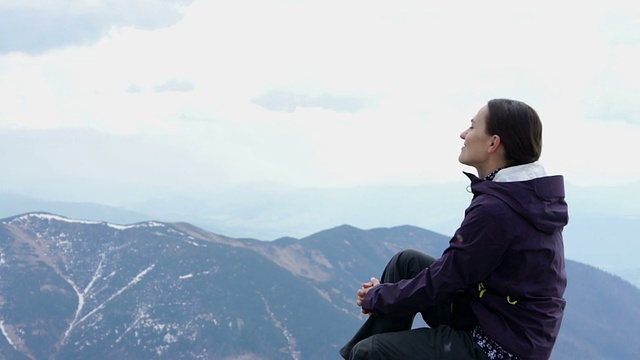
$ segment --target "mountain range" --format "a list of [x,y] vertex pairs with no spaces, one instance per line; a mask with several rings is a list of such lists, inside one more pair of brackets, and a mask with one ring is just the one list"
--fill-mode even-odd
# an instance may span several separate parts
[[[372,276],[379,276],[388,259],[400,249],[413,248],[432,254],[440,254],[448,244],[448,237],[419,227],[401,226],[365,230],[348,225],[333,227],[302,238],[285,237],[270,241],[224,236],[184,222],[145,221],[124,225],[104,221],[84,220],[43,212],[32,212],[6,217],[0,221],[0,358],[7,359],[338,359],[337,351],[364,320],[355,303],[355,289]],[[640,348],[635,331],[640,319],[640,290],[621,278],[585,264],[569,260],[567,264],[569,283],[565,296],[568,303],[565,318],[552,359],[640,359]]]
[[[73,218],[129,224],[152,219],[169,222],[183,221],[207,230],[233,237],[271,240],[284,236],[299,238],[344,223],[363,229],[399,226],[409,224],[448,235],[453,233],[462,220],[463,212],[470,200],[466,182],[435,183],[416,186],[365,186],[350,188],[299,188],[273,183],[250,184],[219,188],[190,195],[188,188],[182,195],[163,191],[161,196],[149,196],[142,187],[138,196],[125,192],[116,192],[119,201],[103,202],[77,202],[72,199],[79,197],[86,199],[95,198],[85,194],[93,188],[90,182],[78,187],[79,194],[57,198],[53,195],[59,190],[52,190],[49,199],[0,192],[0,218],[33,211],[45,211]],[[631,199],[640,199],[640,183],[603,187],[581,187],[568,183],[566,188],[570,219],[565,231],[565,251],[568,259],[591,265],[622,277],[640,288],[640,266],[634,255],[640,251],[640,209],[639,202]],[[94,195],[106,192],[96,190]]]

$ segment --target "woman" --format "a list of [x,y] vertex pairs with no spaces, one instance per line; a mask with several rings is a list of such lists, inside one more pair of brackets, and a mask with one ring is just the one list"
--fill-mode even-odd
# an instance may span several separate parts
[[[568,220],[562,176],[548,176],[538,161],[541,152],[542,125],[536,112],[525,103],[506,99],[493,99],[478,111],[468,128],[460,136],[464,141],[458,161],[476,169],[477,176],[465,173],[470,178],[473,197],[460,227],[439,260],[411,249],[393,256],[379,280],[373,278],[357,292],[357,304],[369,317],[351,341],[339,351],[347,359],[548,359],[559,331],[565,305],[563,294],[566,287],[566,279],[562,231]],[[414,316],[419,311],[430,328],[411,329]]]

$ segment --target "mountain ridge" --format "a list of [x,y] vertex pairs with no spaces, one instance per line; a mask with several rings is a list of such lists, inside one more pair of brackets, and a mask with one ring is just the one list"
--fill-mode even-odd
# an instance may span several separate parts
[[[213,233],[185,222],[167,223],[152,220],[128,225],[73,219],[49,213],[28,213],[0,219],[0,325],[4,339],[0,338],[0,355],[7,359],[143,358],[166,359],[324,359],[337,357],[337,350],[359,326],[363,319],[354,303],[355,291],[362,281],[379,274],[390,256],[403,248],[416,248],[438,256],[448,244],[448,237],[413,225],[365,230],[346,224],[323,230],[300,239],[290,238],[268,242],[252,239],[236,239]],[[567,312],[552,359],[572,358],[577,353],[581,359],[615,359],[640,357],[640,345],[633,340],[635,326],[640,320],[640,290],[621,279],[590,266],[568,260],[567,265],[569,279]]]

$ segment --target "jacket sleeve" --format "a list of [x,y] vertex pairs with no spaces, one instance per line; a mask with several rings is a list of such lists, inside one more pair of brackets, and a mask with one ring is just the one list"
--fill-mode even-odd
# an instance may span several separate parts
[[513,237],[509,228],[509,218],[513,216],[510,209],[499,200],[485,195],[475,199],[466,211],[462,225],[456,232],[440,259],[413,278],[393,283],[381,284],[372,288],[367,294],[362,305],[363,310],[378,314],[398,316],[414,314],[442,302],[458,290],[465,290],[472,286],[476,286],[492,273],[499,265]]

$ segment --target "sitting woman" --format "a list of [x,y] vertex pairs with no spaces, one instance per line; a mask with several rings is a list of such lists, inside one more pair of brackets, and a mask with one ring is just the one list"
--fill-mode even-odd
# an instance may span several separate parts
[[[539,161],[542,143],[542,125],[536,112],[525,103],[506,99],[494,99],[480,109],[471,121],[471,126],[459,136],[465,141],[458,159],[461,163],[476,168],[477,176],[465,173],[470,178],[473,197],[462,222],[439,260],[415,250],[401,251],[390,260],[383,272],[380,281],[373,277],[357,291],[357,304],[369,317],[352,339],[339,351],[344,359],[548,359],[558,335],[565,306],[563,294],[567,285],[562,232],[569,219],[562,176],[547,176]],[[412,329],[413,317],[420,312],[429,328]]]

